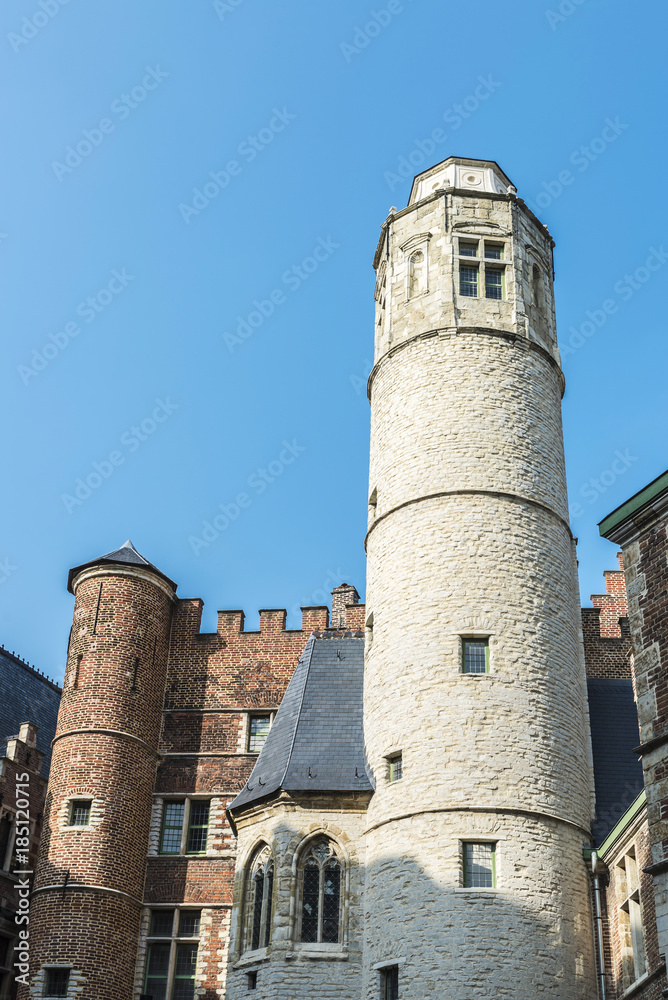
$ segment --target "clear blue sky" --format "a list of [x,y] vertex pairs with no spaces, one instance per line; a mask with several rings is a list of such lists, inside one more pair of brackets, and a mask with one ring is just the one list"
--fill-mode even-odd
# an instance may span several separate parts
[[[346,579],[363,591],[369,410],[363,385],[373,353],[373,248],[390,205],[405,206],[411,180],[396,177],[403,156],[423,167],[451,155],[496,159],[555,237],[558,317],[567,383],[564,417],[570,495],[585,602],[615,562],[615,548],[597,537],[597,521],[665,468],[665,246],[665,2],[613,0],[457,4],[440,0],[291,0],[68,0],[5,0],[0,18],[3,147],[0,222],[2,293],[3,516],[0,531],[0,641],[60,679],[73,605],[65,587],[68,568],[119,546],[127,538],[179,584],[179,595],[205,599],[204,628],[214,628],[216,608],[245,608],[248,627],[257,627],[257,609],[324,602],[323,591]],[[246,495],[216,539],[203,528],[241,493]],[[420,145],[439,127],[447,137],[419,163]],[[257,300],[266,314],[244,326]],[[90,495],[76,485],[92,475]],[[320,261],[301,266],[318,246]],[[485,100],[471,98],[486,80]]]

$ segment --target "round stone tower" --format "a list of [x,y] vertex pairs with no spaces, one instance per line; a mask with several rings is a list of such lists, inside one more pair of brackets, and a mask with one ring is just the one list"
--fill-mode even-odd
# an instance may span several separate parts
[[368,813],[364,1000],[397,993],[401,1000],[485,998],[587,1000],[596,995],[593,938],[583,844],[588,844],[593,798],[575,551],[568,521],[560,404],[564,383],[556,342],[551,238],[495,162],[452,158],[416,177],[407,209],[392,211],[383,226],[374,263],[377,272],[375,364],[369,380],[371,416],[367,613],[364,713],[367,752],[377,785]]
[[[41,852],[30,908],[31,986],[22,997],[61,995],[90,997],[99,1000],[126,1000],[133,996],[140,918],[166,674],[170,620],[176,585],[143,558],[128,541],[122,548],[70,571],[69,588],[75,595],[74,617],[53,754]],[[52,993],[53,982],[62,990],[65,976],[69,993]]]

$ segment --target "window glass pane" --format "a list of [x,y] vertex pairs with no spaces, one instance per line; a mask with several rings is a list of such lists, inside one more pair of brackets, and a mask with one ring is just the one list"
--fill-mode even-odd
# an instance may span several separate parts
[[504,245],[502,244],[485,242],[485,257],[493,259],[504,259]]
[[494,299],[503,299],[503,271],[496,268],[487,267],[485,274],[485,291],[486,297]]
[[250,720],[248,750],[252,753],[259,753],[265,743],[270,727],[270,715],[264,715],[262,716],[252,716]]
[[194,1000],[194,979],[175,979],[174,986],[172,992],[172,1000]]
[[252,932],[252,940],[251,945],[252,949],[257,949],[260,945],[260,939],[262,923],[262,907],[264,891],[264,875],[263,870],[259,870],[256,874],[254,878],[253,917]]
[[396,966],[382,971],[382,979],[383,987],[382,994],[383,1000],[398,1000],[398,968]]
[[166,992],[167,984],[166,976],[164,979],[156,979],[148,978],[146,981],[146,993],[154,999],[152,1000],[166,1000],[167,994]]
[[269,944],[271,935],[271,916],[273,892],[273,881],[274,875],[273,866],[270,866],[266,873],[265,882],[265,894],[266,898],[265,915],[262,944],[265,948]]
[[474,241],[469,241],[459,240],[459,255],[476,257],[478,253],[478,244]]
[[475,887],[490,888],[494,887],[494,845],[481,843],[465,843],[464,848],[464,873],[465,877],[464,884],[468,887]]
[[388,776],[391,782],[400,780],[402,778],[403,770],[403,766],[402,755],[397,755],[389,759],[388,764],[389,773]]
[[160,849],[161,853],[179,853],[180,849],[185,805],[185,801],[178,801],[176,802],[166,802],[164,806],[163,819],[163,825]]
[[463,668],[465,673],[485,673],[487,670],[488,654],[488,640],[464,640],[463,645],[464,657]]
[[168,910],[156,910],[151,912],[151,917],[150,936],[167,936],[171,937],[173,928],[174,909]]
[[324,871],[323,917],[323,941],[333,943],[338,942],[340,898],[340,883],[341,873],[338,864],[330,865]]
[[192,800],[190,804],[190,813],[187,845],[186,849],[188,853],[200,853],[206,850],[208,829],[209,813],[210,804],[208,800]]
[[462,265],[460,268],[460,294],[470,297],[478,297],[478,267]]
[[74,825],[83,826],[88,825],[90,816],[91,801],[80,801],[72,802],[71,812],[70,825]]
[[52,998],[66,997],[68,988],[70,969],[48,969],[46,972],[46,990],[45,997]]
[[170,944],[153,944],[149,946],[149,954],[147,966],[148,974],[152,976],[167,976],[169,967]]
[[180,912],[179,929],[179,936],[184,937],[195,937],[199,935],[200,925],[201,911],[190,911],[184,910]]
[[175,976],[194,976],[195,972],[198,946],[195,944],[178,944],[176,950]]
[[306,942],[316,942],[318,927],[318,910],[320,871],[314,862],[306,866],[303,873],[303,896],[301,941]]

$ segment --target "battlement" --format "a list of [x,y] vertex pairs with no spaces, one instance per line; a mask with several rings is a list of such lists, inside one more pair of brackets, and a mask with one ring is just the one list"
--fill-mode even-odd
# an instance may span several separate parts
[[581,613],[587,677],[612,679],[631,678],[631,641],[626,590],[621,553],[617,554],[620,569],[604,571],[607,593],[591,595],[592,608],[582,608]]
[[617,552],[619,569],[603,571],[607,590],[605,594],[591,594],[592,607],[600,609],[600,638],[622,638],[622,632],[620,624],[620,618],[628,618],[628,604],[623,564],[622,552]]

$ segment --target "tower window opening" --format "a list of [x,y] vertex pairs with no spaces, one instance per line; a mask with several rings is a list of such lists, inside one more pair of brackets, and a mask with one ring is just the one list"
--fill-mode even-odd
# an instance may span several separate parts
[[248,746],[248,752],[251,753],[259,754],[265,744],[271,725],[271,715],[254,715],[250,717],[249,725]]
[[541,311],[544,307],[543,283],[541,270],[537,264],[533,264],[532,271],[532,292],[533,302]]
[[460,294],[469,297],[478,297],[478,284],[479,270],[478,266],[466,265],[460,265]]
[[504,271],[500,268],[495,268],[487,266],[485,269],[485,294],[487,298],[502,300],[504,297]]
[[489,640],[486,638],[462,639],[462,673],[484,674],[489,672]]
[[247,974],[247,986],[248,990],[255,990],[257,987],[257,971],[253,971],[248,973]]
[[381,1000],[398,1000],[399,996],[398,973],[398,966],[391,966],[381,970]]
[[485,258],[491,259],[504,260],[504,244],[485,241],[484,248],[484,252]]
[[463,886],[470,888],[496,888],[496,845],[492,843],[485,843],[463,842]]
[[411,254],[408,260],[407,285],[407,299],[424,292],[426,289],[425,256],[420,249]]
[[159,854],[203,854],[207,849],[210,806],[210,800],[194,798],[168,801],[164,802],[159,850]]
[[393,782],[401,780],[403,776],[403,760],[402,753],[397,753],[387,757],[387,778],[389,782]]
[[60,968],[47,968],[46,971],[44,997],[50,1000],[57,998],[67,997],[70,975],[70,968],[58,967]]
[[90,823],[90,817],[92,802],[91,800],[76,800],[71,803],[70,816],[70,826],[88,826]]
[[300,866],[301,898],[301,919],[300,938],[303,943],[338,943],[340,935],[342,883],[342,865],[331,842],[323,839],[318,841],[308,849]]
[[459,256],[478,257],[478,245],[477,241],[469,241],[459,239]]
[[248,872],[245,897],[245,948],[252,950],[268,947],[271,937],[272,910],[273,898],[274,868],[272,855],[268,847],[264,845],[255,855]]

